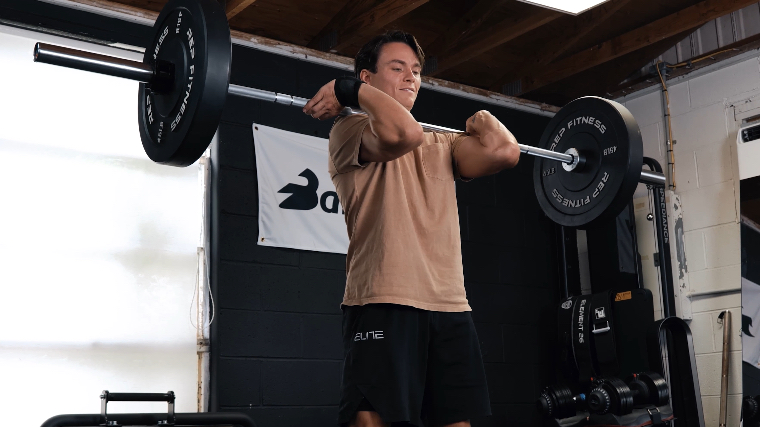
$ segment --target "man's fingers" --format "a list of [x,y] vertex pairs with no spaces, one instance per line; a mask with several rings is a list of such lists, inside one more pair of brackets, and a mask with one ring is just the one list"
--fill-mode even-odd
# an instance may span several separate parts
[[314,105],[310,113],[314,118],[319,118],[328,108],[324,99],[323,97],[322,100],[321,100]]
[[303,109],[303,112],[307,114],[313,114],[313,110],[314,106],[320,102],[324,96],[321,90],[314,97],[307,102]]

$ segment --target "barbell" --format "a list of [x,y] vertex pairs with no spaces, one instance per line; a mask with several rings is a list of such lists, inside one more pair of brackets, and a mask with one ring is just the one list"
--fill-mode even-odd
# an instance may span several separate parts
[[[145,51],[142,62],[123,59],[49,44],[37,43],[34,49],[34,61],[139,81],[138,122],[143,147],[149,158],[158,163],[184,167],[195,162],[208,147],[219,125],[227,94],[299,107],[304,107],[308,99],[229,83],[231,59],[231,39],[229,25],[223,8],[216,0],[169,0],[154,23],[152,41]],[[551,119],[537,146],[520,145],[520,152],[540,158],[534,164],[534,187],[540,205],[550,219],[565,226],[590,227],[618,215],[630,200],[639,182],[655,185],[665,185],[665,177],[659,173],[642,170],[643,146],[639,128],[630,112],[619,103],[596,97],[583,97],[570,102]],[[458,130],[424,123],[420,123],[425,130],[462,133]],[[364,114],[346,107],[340,115]]]

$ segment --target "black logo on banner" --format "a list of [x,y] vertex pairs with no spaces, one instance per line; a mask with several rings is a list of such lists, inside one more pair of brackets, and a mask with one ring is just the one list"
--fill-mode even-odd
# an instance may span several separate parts
[[742,332],[747,335],[751,337],[755,337],[751,334],[750,330],[750,327],[752,327],[752,318],[743,314],[742,315]]
[[277,193],[290,193],[291,195],[278,205],[280,208],[294,210],[309,210],[313,209],[319,204],[323,211],[329,213],[338,213],[339,209],[339,200],[336,192],[332,191],[328,191],[319,196],[317,192],[319,185],[319,181],[316,175],[311,170],[307,168],[298,175],[307,179],[307,185],[301,185],[290,183],[281,188]]

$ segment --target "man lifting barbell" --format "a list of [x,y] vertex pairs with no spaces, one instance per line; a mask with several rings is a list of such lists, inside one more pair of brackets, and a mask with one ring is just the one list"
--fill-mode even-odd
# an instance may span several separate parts
[[357,78],[343,77],[325,84],[303,109],[305,113],[322,120],[335,117],[346,107],[359,108],[368,114],[338,118],[329,136],[329,171],[343,207],[350,241],[347,256],[347,278],[343,304],[344,368],[339,421],[354,426],[379,426],[400,421],[429,426],[468,426],[471,418],[490,414],[490,404],[481,353],[464,286],[455,178],[476,178],[516,166],[521,151],[511,132],[488,111],[479,111],[466,121],[467,133],[425,132],[410,113],[420,88],[424,54],[412,35],[396,30],[374,38],[359,51],[354,64]]
[[[169,0],[157,18],[142,63],[40,43],[35,46],[34,60],[140,81],[138,119],[142,144],[149,158],[165,165],[186,166],[195,162],[207,148],[219,124],[227,94],[301,107],[306,113],[322,119],[345,115],[336,121],[329,139],[330,171],[345,212],[350,241],[347,262],[347,284],[343,303],[346,364],[340,414],[342,422],[368,426],[404,420],[419,424],[424,416],[429,425],[468,424],[469,418],[490,413],[482,363],[463,285],[454,178],[483,176],[514,165],[520,152],[539,157],[534,163],[534,188],[538,203],[550,219],[564,226],[586,228],[616,217],[630,201],[639,182],[662,186],[666,179],[661,173],[642,171],[642,145],[640,131],[632,115],[619,103],[595,97],[582,97],[564,106],[549,122],[537,145],[518,145],[507,129],[487,112],[478,112],[466,122],[466,133],[416,122],[410,114],[419,88],[423,55],[414,38],[401,32],[376,39],[363,48],[354,65],[360,82],[345,78],[326,84],[312,100],[230,84],[231,38],[223,8],[214,0]],[[357,114],[344,106],[362,108],[366,113]]]

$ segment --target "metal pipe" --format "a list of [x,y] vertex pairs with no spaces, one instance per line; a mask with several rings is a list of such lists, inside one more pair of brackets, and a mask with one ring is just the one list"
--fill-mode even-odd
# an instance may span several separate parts
[[731,324],[731,312],[728,309],[721,314],[723,321],[723,337],[722,360],[721,389],[720,400],[719,427],[725,427],[727,419],[727,397],[728,385],[729,359]]
[[155,73],[151,66],[140,62],[58,46],[42,43],[36,43],[34,50],[34,61],[44,63],[98,73],[146,83],[153,81]]
[[[34,61],[39,62],[135,80],[145,83],[150,83],[156,81],[156,72],[149,65],[139,62],[68,48],[41,43],[37,43],[34,52]],[[228,94],[264,101],[304,108],[309,99],[239,85],[229,84],[228,89]],[[529,155],[559,161],[571,165],[576,163],[577,157],[573,154],[557,152],[536,147],[519,144],[520,152]],[[665,179],[664,175],[653,172],[642,171],[641,182],[657,185],[664,185]],[[425,129],[444,132],[465,133],[460,130],[424,123],[419,124]],[[340,115],[366,114],[346,107]]]

